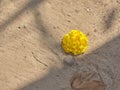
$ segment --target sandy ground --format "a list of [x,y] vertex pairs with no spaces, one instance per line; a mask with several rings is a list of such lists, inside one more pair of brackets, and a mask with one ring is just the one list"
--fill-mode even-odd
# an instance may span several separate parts
[[[70,80],[72,76],[75,72],[95,72],[98,79],[101,77],[103,81],[107,86],[106,90],[120,90],[120,30],[120,0],[0,0],[0,90],[71,90],[70,85]],[[61,48],[61,38],[72,29],[78,29],[87,34],[89,41],[89,48],[85,54],[73,57],[64,53]],[[75,59],[75,62],[71,64],[65,61],[72,60],[70,59]]]

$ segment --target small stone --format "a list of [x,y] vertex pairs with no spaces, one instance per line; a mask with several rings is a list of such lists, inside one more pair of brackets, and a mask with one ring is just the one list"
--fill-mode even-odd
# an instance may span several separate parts
[[66,56],[63,60],[63,62],[65,65],[72,66],[75,62],[75,58],[74,57],[69,55],[70,56]]

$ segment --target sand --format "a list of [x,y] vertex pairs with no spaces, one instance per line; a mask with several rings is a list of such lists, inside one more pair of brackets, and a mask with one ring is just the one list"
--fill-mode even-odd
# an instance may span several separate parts
[[[120,30],[120,0],[0,0],[0,90],[71,90],[70,83],[71,78],[75,72],[81,72],[79,73],[88,72],[92,72],[96,73],[94,78],[102,80],[106,85],[106,90],[120,90]],[[61,41],[62,37],[72,29],[77,29],[82,31],[88,36],[89,40],[89,46],[87,51],[83,54],[78,56],[74,56],[64,53],[61,47]]]

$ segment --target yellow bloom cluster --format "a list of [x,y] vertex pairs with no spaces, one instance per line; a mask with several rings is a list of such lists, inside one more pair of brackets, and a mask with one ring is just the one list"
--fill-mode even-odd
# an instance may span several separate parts
[[62,47],[66,53],[71,53],[75,55],[81,54],[85,52],[88,46],[88,39],[86,35],[79,30],[72,30],[72,31],[64,36],[62,40]]

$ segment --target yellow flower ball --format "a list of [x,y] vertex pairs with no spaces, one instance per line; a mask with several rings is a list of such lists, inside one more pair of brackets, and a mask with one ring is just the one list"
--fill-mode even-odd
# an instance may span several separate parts
[[65,35],[64,36],[62,40],[62,47],[66,53],[73,53],[71,54],[76,55],[81,54],[85,52],[88,46],[88,39],[86,35],[79,30],[72,30],[72,31]]

